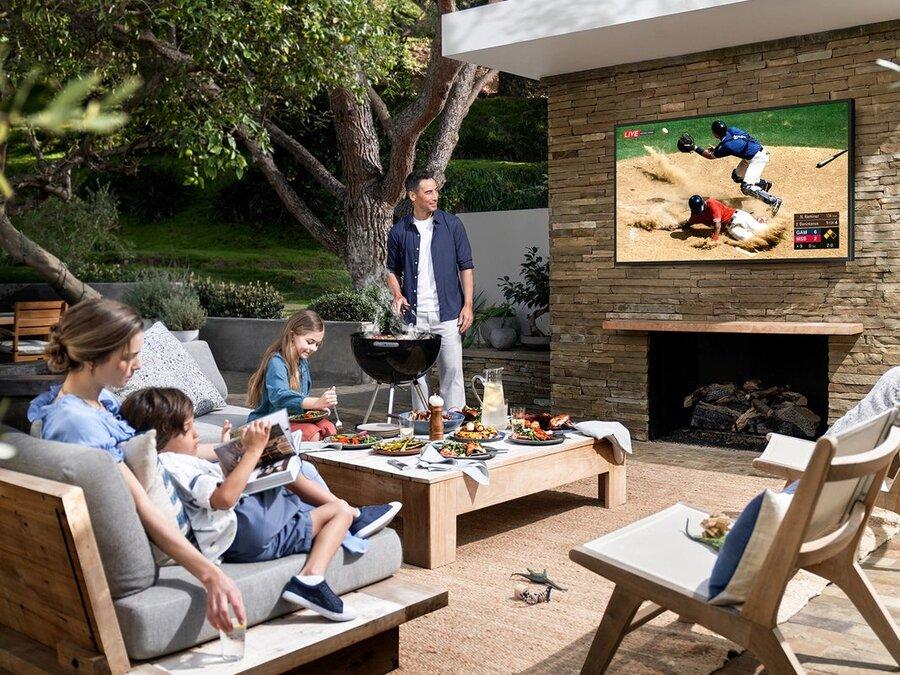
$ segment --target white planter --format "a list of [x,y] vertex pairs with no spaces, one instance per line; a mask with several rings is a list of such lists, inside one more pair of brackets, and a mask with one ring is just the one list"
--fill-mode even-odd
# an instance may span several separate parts
[[197,339],[199,335],[199,329],[195,330],[169,331],[181,342],[188,342],[193,341]]

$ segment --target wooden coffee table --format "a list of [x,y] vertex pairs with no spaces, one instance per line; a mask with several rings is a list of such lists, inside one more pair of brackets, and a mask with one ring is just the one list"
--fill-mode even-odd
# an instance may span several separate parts
[[389,458],[372,454],[370,450],[339,450],[306,453],[305,458],[313,461],[332,492],[354,504],[378,504],[396,500],[402,502],[404,562],[429,569],[452,563],[456,557],[456,516],[593,476],[598,476],[598,495],[602,506],[609,508],[625,503],[626,465],[615,461],[612,448],[607,442],[572,434],[561,444],[549,446],[525,446],[502,442],[489,445],[506,452],[487,462],[490,472],[490,485],[481,485],[459,471],[438,472],[415,468],[416,457],[396,458],[410,468],[402,470],[386,463]]

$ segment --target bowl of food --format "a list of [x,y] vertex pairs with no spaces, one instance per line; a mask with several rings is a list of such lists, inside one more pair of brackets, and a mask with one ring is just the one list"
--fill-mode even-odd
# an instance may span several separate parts
[[[430,411],[413,411],[400,414],[399,417],[404,420],[412,418],[413,422],[414,434],[419,435],[428,435],[430,432]],[[443,413],[444,429],[445,434],[452,432],[459,428],[465,419],[462,413],[455,411],[447,411]]]

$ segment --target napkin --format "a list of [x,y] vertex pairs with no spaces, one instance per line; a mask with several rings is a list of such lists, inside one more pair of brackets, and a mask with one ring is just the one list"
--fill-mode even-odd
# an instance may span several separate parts
[[612,446],[614,459],[617,464],[624,464],[624,453],[632,454],[631,438],[628,429],[618,422],[594,421],[585,421],[575,424],[576,430],[581,434],[601,440],[607,440]]
[[489,485],[489,471],[484,461],[478,460],[450,458],[442,456],[434,446],[429,444],[418,457],[417,468],[433,471],[461,471],[480,484]]
[[330,450],[339,450],[343,449],[343,444],[336,442],[314,441],[301,441],[298,445],[300,453],[319,452]]

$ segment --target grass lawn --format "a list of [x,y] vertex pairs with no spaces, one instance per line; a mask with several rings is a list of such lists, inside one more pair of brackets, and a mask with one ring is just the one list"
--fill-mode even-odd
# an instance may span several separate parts
[[[645,145],[665,154],[677,151],[676,143],[681,133],[688,132],[699,146],[715,145],[717,141],[711,131],[711,123],[719,118],[729,126],[739,127],[754,136],[764,147],[785,146],[814,147],[844,149],[848,147],[849,137],[849,101],[839,101],[758,111],[620,125],[616,126],[616,159],[621,160],[646,154]],[[626,139],[623,135],[626,130],[639,130],[643,133],[640,137]],[[663,127],[668,130],[668,135],[662,132]]]

